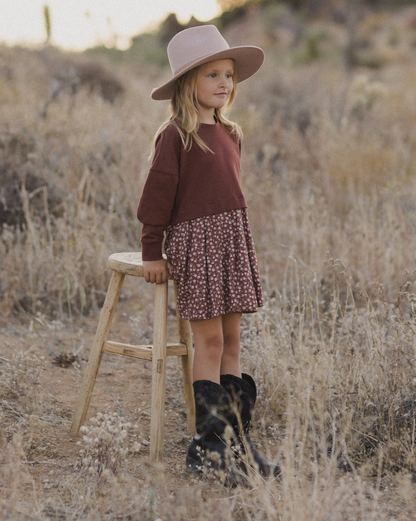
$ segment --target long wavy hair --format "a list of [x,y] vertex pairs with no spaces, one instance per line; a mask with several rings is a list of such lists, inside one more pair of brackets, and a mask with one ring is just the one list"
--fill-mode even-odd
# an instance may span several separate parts
[[[199,67],[195,67],[178,78],[175,85],[175,90],[169,106],[168,117],[159,128],[154,136],[151,155],[153,156],[157,139],[160,134],[167,126],[172,125],[178,130],[185,150],[190,150],[194,142],[206,152],[212,152],[197,133],[200,125],[199,120],[199,110],[200,108],[197,96],[197,76],[199,71]],[[233,73],[233,90],[230,95],[225,106],[221,108],[215,109],[214,115],[219,123],[231,133],[236,133],[240,140],[243,137],[241,127],[236,123],[229,120],[225,115],[231,107],[236,95],[236,75]]]

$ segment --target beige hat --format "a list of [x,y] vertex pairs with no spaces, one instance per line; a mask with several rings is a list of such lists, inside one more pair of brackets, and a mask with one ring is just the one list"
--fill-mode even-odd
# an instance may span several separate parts
[[156,100],[164,100],[171,99],[174,93],[176,80],[185,73],[195,67],[218,59],[234,59],[237,82],[241,82],[254,74],[262,65],[264,58],[264,53],[261,48],[254,46],[244,46],[230,47],[214,25],[205,25],[186,29],[176,34],[169,43],[167,49],[169,61],[173,75],[172,79],[161,86],[152,90],[151,97]]

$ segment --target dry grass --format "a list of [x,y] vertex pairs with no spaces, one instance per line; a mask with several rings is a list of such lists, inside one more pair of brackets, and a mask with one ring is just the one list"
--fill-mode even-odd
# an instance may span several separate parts
[[[29,463],[31,423],[50,410],[51,398],[43,399],[47,384],[42,378],[42,353],[1,359],[2,418],[0,511],[4,520],[47,519],[230,520],[281,521],[415,520],[415,383],[416,126],[415,53],[409,46],[400,55],[375,72],[362,69],[348,75],[333,59],[298,65],[269,52],[265,67],[251,82],[240,86],[233,116],[244,128],[243,182],[264,282],[266,304],[258,314],[245,317],[242,335],[244,369],[254,375],[259,387],[256,440],[282,467],[282,480],[270,483],[252,475],[249,488],[224,489],[217,483],[178,478],[178,488],[166,476],[165,468],[147,464],[132,426],[138,424],[137,416],[121,420],[109,415],[107,432],[100,418],[88,425],[77,462],[49,475],[39,492]],[[0,186],[0,308],[2,318],[29,315],[36,325],[59,319],[69,326],[100,307],[109,280],[105,262],[110,253],[139,248],[139,226],[134,214],[148,168],[147,159],[151,138],[164,114],[164,105],[149,102],[150,87],[161,82],[162,75],[138,62],[116,66],[103,63],[123,84],[124,92],[111,104],[87,86],[72,91],[64,89],[48,105],[46,117],[41,116],[50,88],[50,62],[59,63],[57,56],[7,48],[0,49],[0,175],[3,181]],[[146,469],[137,480],[137,463]]]

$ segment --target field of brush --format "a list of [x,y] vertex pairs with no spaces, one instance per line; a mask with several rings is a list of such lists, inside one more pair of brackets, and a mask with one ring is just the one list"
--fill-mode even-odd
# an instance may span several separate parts
[[[109,52],[69,55],[52,48],[34,50],[0,47],[0,518],[6,520],[129,520],[379,521],[416,519],[416,271],[416,10],[410,8],[394,13],[368,13],[358,21],[353,67],[345,66],[348,32],[345,24],[316,21],[299,31],[284,10],[254,11],[224,31],[231,44],[252,43],[264,47],[267,61],[258,74],[240,86],[230,117],[241,124],[244,133],[242,180],[263,281],[265,305],[257,314],[244,316],[241,338],[243,369],[256,379],[259,392],[252,437],[263,453],[283,467],[281,481],[266,481],[253,474],[248,487],[224,488],[209,477],[189,477],[182,467],[189,437],[186,431],[179,365],[172,359],[168,368],[165,456],[162,466],[148,462],[150,390],[150,365],[104,356],[83,437],[71,437],[68,429],[110,275],[106,262],[111,252],[139,250],[140,226],[134,214],[149,167],[150,143],[168,108],[163,102],[150,101],[149,91],[169,77],[169,71],[144,60],[139,52],[116,56]],[[151,338],[151,287],[138,280],[126,281],[114,325],[116,333],[133,343]]]

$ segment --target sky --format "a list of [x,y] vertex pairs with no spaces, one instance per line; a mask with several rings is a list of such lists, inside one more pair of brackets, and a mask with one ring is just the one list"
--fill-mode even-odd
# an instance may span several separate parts
[[10,45],[20,44],[33,45],[44,43],[46,36],[43,9],[45,4],[49,5],[51,20],[51,43],[68,50],[80,50],[97,45],[115,45],[122,49],[129,48],[130,37],[157,26],[158,22],[164,19],[168,13],[175,12],[182,23],[187,22],[192,15],[203,22],[218,15],[219,11],[216,0],[47,0],[0,0],[0,42]]

